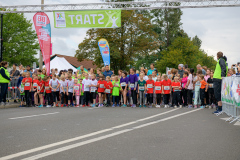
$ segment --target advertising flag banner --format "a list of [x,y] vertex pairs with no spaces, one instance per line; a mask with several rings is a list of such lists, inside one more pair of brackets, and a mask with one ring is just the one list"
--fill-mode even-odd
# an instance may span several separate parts
[[121,27],[121,10],[90,10],[88,11],[55,11],[53,12],[54,20],[54,27],[57,28],[114,28]]
[[39,42],[41,51],[42,53],[44,62],[47,70],[47,73],[49,76],[50,72],[50,63],[51,45],[51,30],[50,21],[47,15],[43,12],[39,12],[34,15],[33,20],[35,27]]
[[105,67],[107,65],[111,66],[110,65],[110,50],[108,42],[106,39],[103,38],[99,40],[98,43],[99,48],[102,56]]

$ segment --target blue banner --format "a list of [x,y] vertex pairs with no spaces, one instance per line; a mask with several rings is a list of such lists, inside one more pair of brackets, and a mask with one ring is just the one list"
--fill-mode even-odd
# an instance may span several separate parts
[[110,48],[107,40],[102,38],[102,39],[99,40],[98,43],[99,48],[101,53],[104,64],[104,66],[109,65],[110,67]]

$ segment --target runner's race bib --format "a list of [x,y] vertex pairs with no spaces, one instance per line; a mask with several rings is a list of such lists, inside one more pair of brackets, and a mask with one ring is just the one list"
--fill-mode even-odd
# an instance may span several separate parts
[[26,85],[24,86],[30,86],[30,83],[28,82],[24,84]]
[[132,82],[130,85],[130,88],[134,88],[134,84]]
[[104,84],[100,84],[100,88],[104,88]]
[[63,87],[64,91],[66,92],[67,91],[67,87]]
[[74,86],[74,90],[79,90],[79,86]]
[[110,93],[110,89],[106,89],[105,91],[106,93]]
[[57,85],[53,85],[52,88],[55,89],[57,88]]
[[95,87],[91,87],[91,92],[95,92],[96,90],[96,88]]
[[157,90],[161,90],[161,86],[156,86],[155,90],[156,89]]
[[144,91],[145,87],[143,86],[139,86],[139,89],[140,91]]
[[45,86],[45,89],[48,90],[50,89],[49,86]]
[[37,87],[37,83],[33,83],[33,87],[37,88],[35,87]]
[[152,88],[152,84],[147,84],[147,88]]
[[20,91],[21,89],[21,92],[24,92],[24,88],[21,87]]
[[122,82],[121,85],[123,87],[127,86],[126,85],[126,82]]
[[89,89],[89,85],[86,85],[85,88],[88,89]]
[[40,88],[42,87],[38,86],[38,90],[40,90]]
[[209,88],[213,88],[213,84],[211,84],[213,83],[209,84]]
[[170,90],[170,86],[164,86],[164,90]]
[[73,86],[69,86],[69,89],[73,89]]
[[115,87],[119,87],[119,84],[117,83],[116,82]]

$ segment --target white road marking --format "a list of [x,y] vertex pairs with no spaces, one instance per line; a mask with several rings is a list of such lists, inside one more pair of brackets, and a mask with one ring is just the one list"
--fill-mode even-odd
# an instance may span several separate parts
[[46,152],[36,155],[23,159],[24,160],[34,160],[49,156],[54,154],[58,153],[75,148],[88,144],[99,141],[105,139],[131,131],[137,129],[152,125],[157,123],[165,121],[182,116],[190,113],[195,112],[202,109],[198,108],[200,109],[197,109],[183,113],[172,116],[148,123],[129,129],[126,129],[119,131],[106,135],[95,138],[81,142],[74,144],[63,147]]
[[[39,151],[53,147],[64,144],[75,141],[79,140],[93,136],[100,134],[116,129],[131,125],[139,122],[147,118],[142,118],[144,119],[141,119],[127,123],[113,127],[106,129],[94,132],[92,132],[92,133],[77,137],[62,141],[58,142],[43,146],[39,147],[24,151],[10,155],[3,157],[0,158],[0,160],[6,160],[18,157],[35,152]],[[179,109],[173,109],[169,111],[168,111],[158,114],[151,116],[149,116],[153,118],[162,115],[178,110]]]
[[237,125],[240,126],[240,122],[238,121],[233,125]]
[[40,116],[51,115],[59,113],[60,112],[52,112],[54,113],[49,113],[36,115],[33,115],[20,117],[8,118],[11,119],[12,119],[12,120],[25,118],[36,117]]

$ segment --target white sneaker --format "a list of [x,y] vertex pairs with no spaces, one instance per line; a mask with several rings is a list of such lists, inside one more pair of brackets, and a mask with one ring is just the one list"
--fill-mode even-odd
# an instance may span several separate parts
[[156,108],[160,108],[160,105],[156,105]]
[[52,108],[53,106],[53,108],[57,106],[53,105]]
[[169,104],[168,106],[167,104],[167,108],[170,108]]
[[49,108],[52,106],[50,105],[45,106],[48,108]]
[[165,104],[164,108],[168,108],[167,104],[166,106]]
[[181,104],[179,108],[182,108],[182,106]]
[[209,110],[210,109],[213,107],[209,106]]
[[175,108],[177,108],[176,104],[174,107]]

